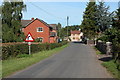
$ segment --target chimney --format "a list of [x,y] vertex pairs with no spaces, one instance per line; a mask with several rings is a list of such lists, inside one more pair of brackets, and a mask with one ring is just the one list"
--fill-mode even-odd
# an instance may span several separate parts
[[34,20],[34,18],[31,18],[31,20]]

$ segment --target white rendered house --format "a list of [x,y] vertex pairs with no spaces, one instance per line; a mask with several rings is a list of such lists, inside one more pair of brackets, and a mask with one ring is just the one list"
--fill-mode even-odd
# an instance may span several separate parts
[[71,31],[71,36],[69,36],[70,40],[73,42],[77,41],[75,42],[79,41],[77,42],[82,41],[83,36],[83,32],[79,31],[81,30],[77,31],[79,30],[73,30],[75,31]]

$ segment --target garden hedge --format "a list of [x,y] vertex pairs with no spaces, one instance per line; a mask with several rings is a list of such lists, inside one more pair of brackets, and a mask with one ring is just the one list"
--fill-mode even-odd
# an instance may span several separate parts
[[[28,54],[28,44],[15,44],[17,45],[13,45],[3,46],[2,49],[2,60],[8,59],[8,58],[12,57],[16,57],[17,55],[24,54]],[[49,44],[51,43],[36,44],[32,44],[31,46],[31,50],[32,54],[40,51],[49,50],[59,47],[63,46],[63,45],[67,44],[67,41],[64,41],[60,43],[53,43]]]

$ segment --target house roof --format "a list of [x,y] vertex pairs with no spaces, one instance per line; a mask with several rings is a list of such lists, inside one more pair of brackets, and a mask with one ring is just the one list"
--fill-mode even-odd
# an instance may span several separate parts
[[57,30],[57,24],[48,24],[55,30]]
[[75,30],[70,32],[72,33],[70,34],[80,34],[82,32]]
[[21,24],[23,28],[24,27],[32,21],[33,20],[21,20]]
[[37,18],[35,19],[32,18],[31,20],[21,20],[21,23],[22,27],[26,27],[30,24],[36,20],[38,20],[48,27],[51,28],[53,28],[51,26],[42,20]]

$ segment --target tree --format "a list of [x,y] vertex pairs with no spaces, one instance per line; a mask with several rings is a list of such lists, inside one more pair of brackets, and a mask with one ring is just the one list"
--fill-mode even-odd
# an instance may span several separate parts
[[113,20],[113,27],[118,28],[116,29],[120,29],[120,7],[115,11],[116,13],[116,14]]
[[58,37],[62,37],[60,35],[60,33],[62,27],[60,23],[58,23],[57,26],[57,31]]
[[99,2],[98,6],[97,4],[97,8],[96,11],[97,9],[96,14],[96,18],[98,29],[99,32],[103,32],[110,27],[111,27],[112,23],[112,17],[113,17],[112,13],[111,13],[107,10],[109,10],[109,5],[107,8],[104,4],[104,2]]
[[4,1],[2,5],[2,32],[3,32],[2,36],[3,42],[12,42],[21,41],[21,36],[24,36],[20,34],[22,34],[21,30],[20,32],[21,24],[22,12],[25,8],[26,7],[22,1],[23,0],[18,0],[21,2],[12,2],[12,0],[8,0],[8,2],[6,2]]
[[60,37],[63,38],[67,36],[67,27],[68,29],[68,36],[70,36],[70,31],[73,30],[79,30],[80,28],[80,26],[78,25],[75,25],[71,26],[67,26],[63,28],[61,28],[60,33]]
[[96,14],[96,2],[89,2],[87,5],[86,9],[83,16],[83,20],[81,26],[82,31],[83,30],[85,36],[89,38],[90,39],[96,38],[95,37],[97,29],[96,24],[96,16],[95,18]]
[[[1,43],[2,35],[2,25],[1,25],[0,26],[0,41]],[[1,20],[2,20],[1,17],[2,11],[1,13],[2,7],[0,5],[0,24],[1,24]]]
[[120,7],[115,11],[113,11],[117,13],[113,16],[113,22],[112,27],[109,27],[104,31],[103,36],[100,37],[100,39],[106,42],[108,41],[112,42],[113,47],[112,45],[113,49],[113,58],[116,58],[116,53],[118,53],[119,55],[120,51]]

